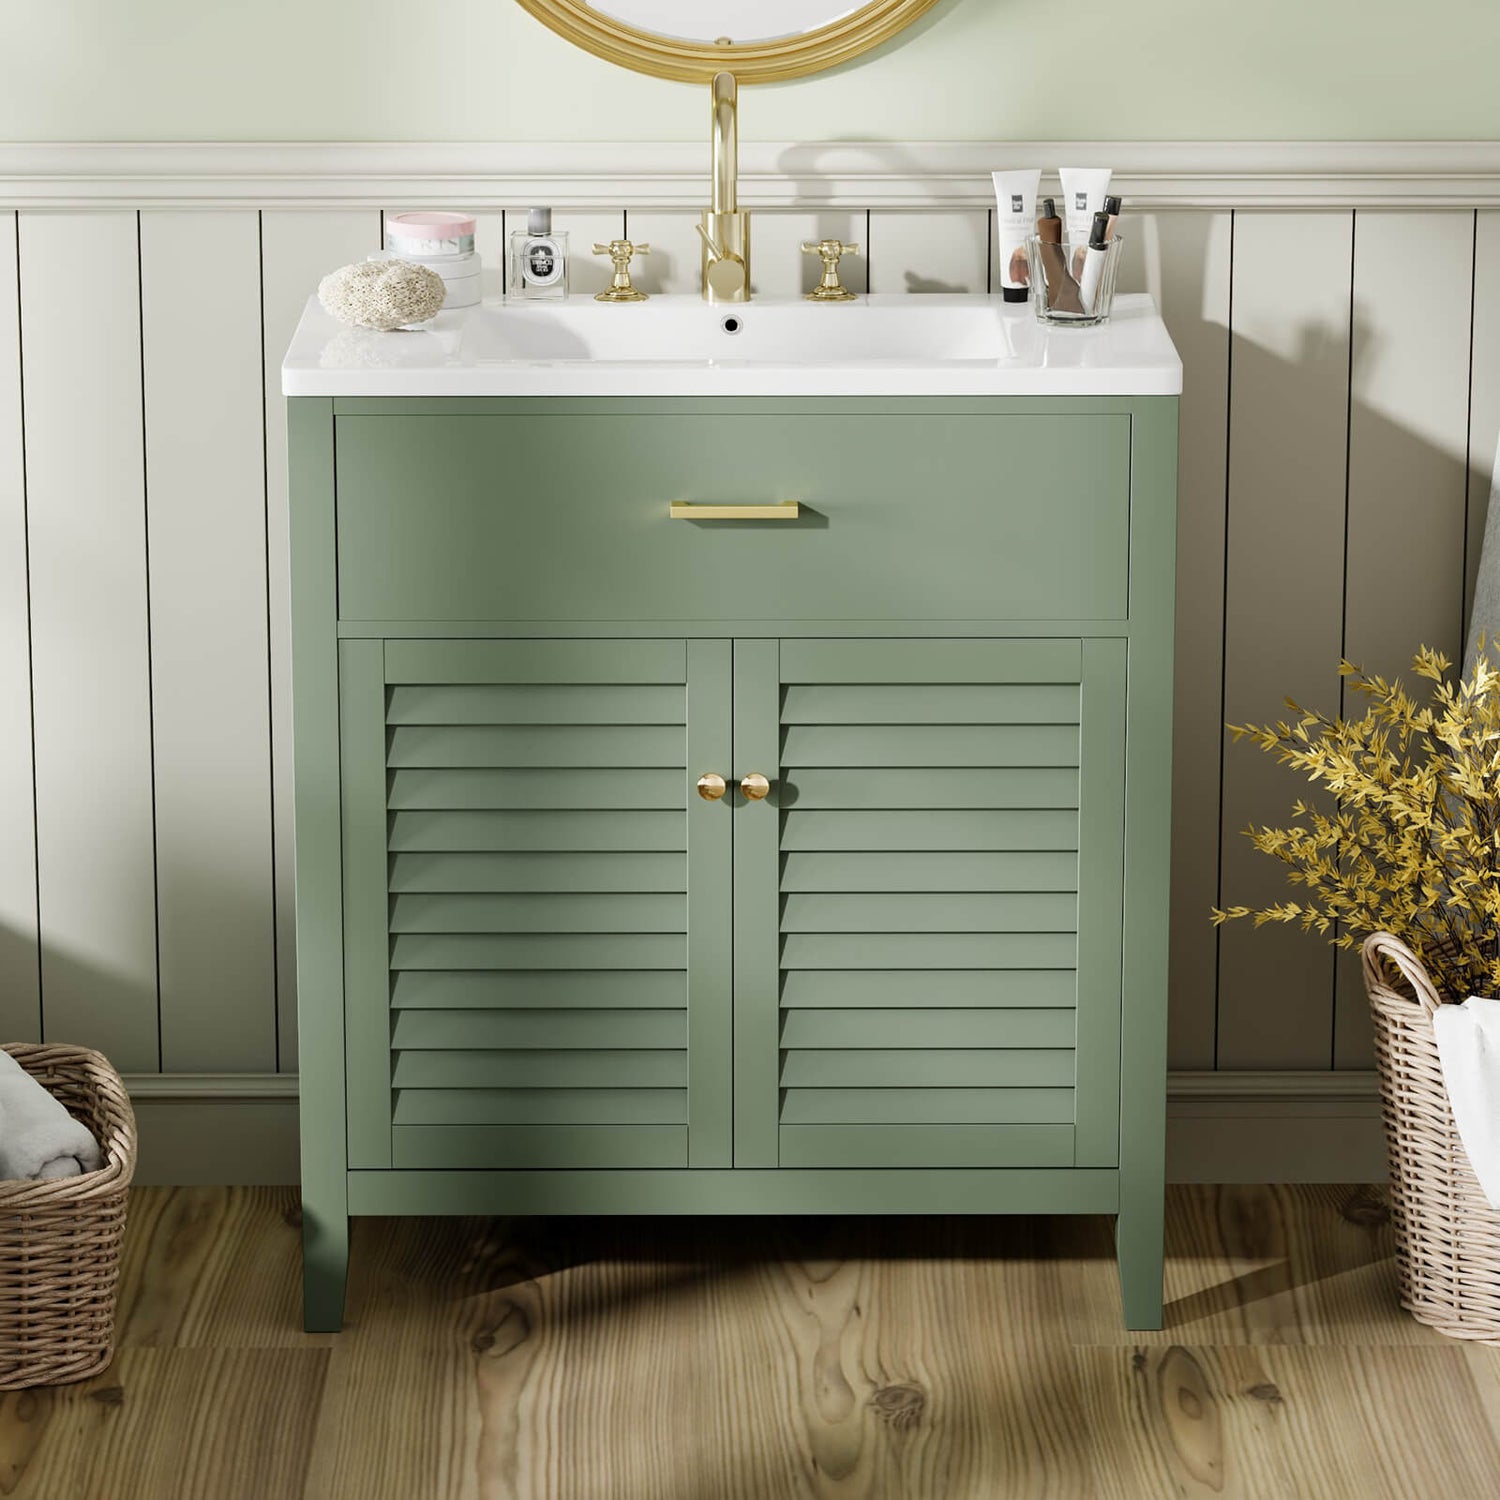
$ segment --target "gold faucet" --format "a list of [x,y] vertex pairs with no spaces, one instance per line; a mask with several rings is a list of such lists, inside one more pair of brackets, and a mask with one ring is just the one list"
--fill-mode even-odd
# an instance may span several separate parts
[[748,212],[737,208],[738,153],[737,148],[737,80],[731,72],[720,72],[712,80],[712,204],[696,227],[703,243],[702,268],[702,296],[708,303],[741,303],[750,301],[750,225]]

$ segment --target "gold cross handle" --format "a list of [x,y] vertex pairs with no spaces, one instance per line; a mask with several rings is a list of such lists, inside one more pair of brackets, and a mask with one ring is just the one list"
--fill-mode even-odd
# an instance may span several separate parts
[[613,277],[609,287],[595,296],[595,300],[608,303],[627,303],[648,300],[648,295],[634,287],[631,280],[630,265],[634,255],[651,253],[650,243],[635,243],[625,239],[616,239],[606,243],[594,243],[593,252],[597,255],[609,255],[613,264]]
[[841,284],[839,273],[839,263],[844,254],[858,254],[860,245],[831,238],[815,242],[809,241],[802,244],[802,253],[820,256],[823,266],[823,275],[819,284],[805,299],[821,302],[844,302],[856,300],[856,294]]

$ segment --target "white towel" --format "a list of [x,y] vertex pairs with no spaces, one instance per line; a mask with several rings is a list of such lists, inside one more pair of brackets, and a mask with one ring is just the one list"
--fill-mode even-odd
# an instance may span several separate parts
[[1459,1005],[1443,1004],[1434,1012],[1434,1029],[1447,1093],[1463,1146],[1491,1208],[1500,1209],[1500,1000],[1473,996]]
[[80,1123],[7,1053],[0,1049],[0,1180],[64,1178],[99,1169],[103,1162],[100,1148],[87,1128]]

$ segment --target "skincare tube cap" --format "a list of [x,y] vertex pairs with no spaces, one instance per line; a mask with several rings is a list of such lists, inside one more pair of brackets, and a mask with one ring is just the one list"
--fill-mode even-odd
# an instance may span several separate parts
[[1025,303],[1029,297],[1029,287],[1015,287],[1003,286],[1002,291],[1002,300],[1007,303]]
[[1107,212],[1101,211],[1094,215],[1089,240],[1089,248],[1104,250],[1108,242],[1108,234],[1111,216]]
[[531,207],[528,214],[528,233],[532,235],[545,236],[551,233],[552,226],[551,222],[552,212],[550,208],[544,207]]
[[1120,215],[1122,205],[1120,196],[1109,195],[1104,198],[1104,211],[1108,216],[1116,217]]
[[1042,211],[1040,217],[1049,219],[1057,217],[1054,197],[1046,197],[1041,200],[1041,207]]

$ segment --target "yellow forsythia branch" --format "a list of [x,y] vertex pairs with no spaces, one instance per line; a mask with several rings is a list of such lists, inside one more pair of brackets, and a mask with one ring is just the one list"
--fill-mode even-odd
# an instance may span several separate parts
[[1249,918],[1254,925],[1296,925],[1346,949],[1382,928],[1398,935],[1421,957],[1443,992],[1457,998],[1500,989],[1500,675],[1481,643],[1475,669],[1461,681],[1452,680],[1452,664],[1442,652],[1422,646],[1413,658],[1413,675],[1431,685],[1422,704],[1393,682],[1341,662],[1339,675],[1367,707],[1360,718],[1331,718],[1287,700],[1290,718],[1271,725],[1228,725],[1234,741],[1247,740],[1325,790],[1322,806],[1298,798],[1288,828],[1250,826],[1244,833],[1256,849],[1280,861],[1300,897],[1260,908],[1236,904],[1212,910],[1214,925]]

